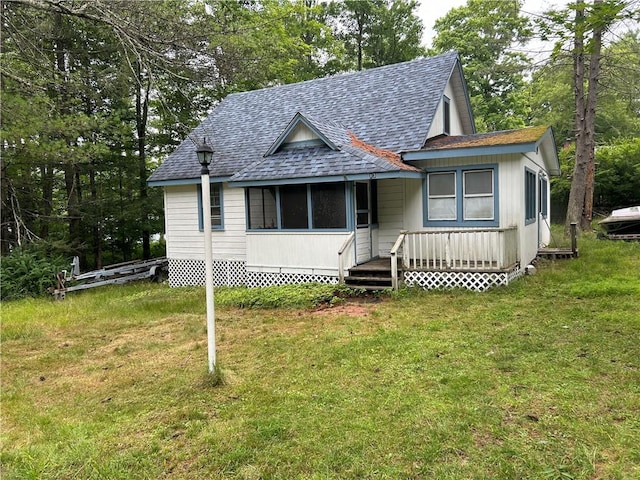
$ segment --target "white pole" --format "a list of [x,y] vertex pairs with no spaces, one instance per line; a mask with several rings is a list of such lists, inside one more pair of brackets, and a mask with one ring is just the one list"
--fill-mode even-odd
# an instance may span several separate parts
[[211,215],[210,186],[208,173],[201,174],[202,191],[203,223],[205,250],[205,278],[206,300],[207,326],[208,354],[208,366],[210,374],[214,372],[216,361],[215,332],[214,288],[213,281],[212,242]]

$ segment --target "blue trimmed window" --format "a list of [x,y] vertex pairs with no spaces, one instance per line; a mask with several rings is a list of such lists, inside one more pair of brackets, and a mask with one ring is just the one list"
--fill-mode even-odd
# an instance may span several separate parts
[[443,96],[443,133],[449,135],[450,133],[451,116],[450,113],[450,100],[447,96]]
[[[224,227],[223,218],[222,185],[219,183],[210,183],[210,201],[211,208],[210,212],[211,218],[211,224],[212,230],[222,230]],[[197,190],[198,212],[198,216],[199,230],[203,231],[203,216],[202,193],[202,189],[201,185],[198,185]]]
[[246,189],[246,198],[248,207],[247,220],[247,226],[249,230],[275,229],[280,230],[343,230],[347,228],[347,193],[345,183],[333,183],[305,184],[267,187],[250,187]]
[[432,169],[428,170],[425,182],[424,226],[498,226],[498,168],[496,164],[487,165]]
[[536,203],[536,185],[537,181],[535,172],[525,168],[525,224],[535,223],[537,214]]
[[548,181],[545,177],[541,176],[539,179],[539,210],[541,214],[544,218],[548,218],[548,206],[549,192]]

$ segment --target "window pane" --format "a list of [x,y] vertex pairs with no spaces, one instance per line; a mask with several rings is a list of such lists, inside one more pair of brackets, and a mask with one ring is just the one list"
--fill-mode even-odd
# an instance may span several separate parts
[[220,186],[211,184],[210,188],[211,222],[212,227],[222,227],[222,210],[220,190]]
[[248,188],[249,229],[266,229],[277,228],[277,220],[276,201],[275,188],[270,187],[264,188]]
[[293,186],[280,187],[280,198],[281,220],[283,229],[308,229],[307,192],[307,185],[295,185]]
[[493,190],[493,178],[492,171],[474,171],[464,172],[465,186],[465,195],[488,194],[492,194]]
[[346,213],[345,188],[343,183],[326,184],[311,185],[312,205],[312,228],[318,229],[329,228],[346,228]]
[[430,198],[428,204],[428,220],[457,220],[456,203],[455,198]]
[[536,215],[536,176],[534,173],[527,170],[525,173],[525,219],[530,222],[535,221]]
[[484,196],[478,197],[465,198],[464,207],[464,220],[490,220],[494,218],[494,200],[493,196]]
[[368,185],[365,183],[358,182],[360,183],[356,183],[356,210],[369,210],[368,193]]
[[429,197],[440,196],[455,196],[455,172],[447,172],[445,173],[430,173],[428,177],[428,191]]

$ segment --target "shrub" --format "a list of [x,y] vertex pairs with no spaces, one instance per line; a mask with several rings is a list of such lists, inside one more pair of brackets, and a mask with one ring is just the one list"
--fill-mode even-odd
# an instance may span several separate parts
[[0,266],[0,300],[10,300],[28,297],[41,296],[47,294],[47,289],[55,285],[57,273],[68,267],[69,263],[63,258],[59,256],[50,258],[40,252],[21,249],[8,256],[3,257]]

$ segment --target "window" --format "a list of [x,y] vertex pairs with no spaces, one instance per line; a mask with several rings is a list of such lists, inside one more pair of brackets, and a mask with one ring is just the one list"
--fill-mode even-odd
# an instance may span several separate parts
[[543,217],[547,218],[548,214],[548,182],[546,178],[541,176],[539,183],[539,210]]
[[492,220],[494,217],[493,210],[494,206],[493,195],[493,170],[480,170],[478,171],[466,171],[463,173],[464,177],[464,220]]
[[346,228],[346,214],[345,187],[343,183],[334,183],[330,184],[316,184],[310,186],[312,203],[312,228],[317,229]]
[[344,183],[325,183],[323,184],[311,184],[291,185],[275,187],[253,187],[247,188],[246,193],[248,208],[248,229],[271,229],[296,230],[307,229],[347,229],[347,213],[346,188]]
[[307,196],[307,185],[280,186],[280,201],[281,223],[283,229],[306,229],[309,227],[308,222]]
[[443,133],[448,135],[450,132],[450,100],[447,96],[443,96]]
[[437,169],[428,172],[425,184],[426,191],[425,200],[425,226],[498,226],[497,164],[477,166],[468,166],[451,169]]
[[[210,203],[211,207],[210,212],[212,229],[223,229],[222,201],[222,193],[221,184],[216,184],[212,183],[210,186]],[[202,187],[198,184],[197,194],[198,192],[198,205],[199,229],[203,231],[204,225],[203,216],[202,193]]]
[[525,172],[525,224],[529,224],[535,222],[537,213],[536,208],[536,175],[533,171],[526,169]]
[[369,226],[369,190],[368,183],[364,182],[357,182],[355,186],[356,186],[356,222],[357,226]]
[[248,224],[250,229],[274,229],[278,227],[276,199],[276,191],[275,187],[259,187],[257,188],[247,188],[247,194],[248,216]]
[[457,220],[456,185],[456,172],[443,172],[441,173],[428,173],[428,220]]

